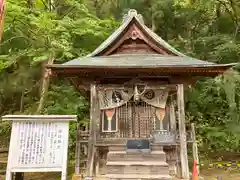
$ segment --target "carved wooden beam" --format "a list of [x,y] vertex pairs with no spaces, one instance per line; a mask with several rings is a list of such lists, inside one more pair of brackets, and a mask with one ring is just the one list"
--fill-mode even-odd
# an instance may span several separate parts
[[[142,40],[146,44],[147,44],[149,48],[147,49],[151,48],[152,50],[164,55],[170,54],[170,53],[166,51],[166,49],[158,47],[150,38],[146,36],[143,32],[138,26],[136,23],[132,23],[127,31],[121,38],[106,51],[102,54],[105,55],[105,56],[108,55],[112,54],[117,48],[119,48],[122,44],[123,46],[124,42],[130,39],[134,41],[135,41],[138,39]],[[132,47],[132,51],[136,50],[136,49],[133,45]]]
[[88,100],[90,100],[90,94],[89,85],[80,80],[78,77],[72,77],[68,78],[68,79],[73,86],[75,87],[78,92],[80,92],[80,94],[86,98],[86,100],[90,101]]

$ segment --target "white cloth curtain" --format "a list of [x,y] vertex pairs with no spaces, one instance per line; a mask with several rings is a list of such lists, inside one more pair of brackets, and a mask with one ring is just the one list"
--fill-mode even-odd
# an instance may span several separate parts
[[[99,90],[98,92],[100,107],[101,110],[114,108],[119,107],[126,103],[133,97],[134,93],[134,89],[133,88],[121,89],[118,88],[114,89],[107,89]],[[143,93],[140,94],[140,99],[145,102],[155,107],[160,108],[165,108],[167,99],[168,97],[168,90],[166,89],[155,89],[150,87],[146,87]]]
[[115,89],[111,89],[99,90],[98,92],[100,108],[102,110],[106,109],[110,109],[114,108],[119,107],[126,103],[130,100],[133,95],[133,89],[129,88],[125,90],[117,89],[117,88]]
[[156,89],[154,90],[150,89],[146,89],[146,91],[140,96],[141,100],[142,100],[148,104],[149,104],[155,107],[160,108],[165,108],[168,96],[168,91],[166,90]]

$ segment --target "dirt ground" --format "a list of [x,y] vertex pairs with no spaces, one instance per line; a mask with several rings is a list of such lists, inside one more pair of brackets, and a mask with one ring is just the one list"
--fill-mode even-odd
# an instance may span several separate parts
[[[221,176],[222,178],[222,180],[240,180],[240,172],[233,171],[229,170],[229,171],[224,170],[212,169],[201,170],[201,175],[204,179],[205,180],[217,180],[217,176]],[[24,180],[60,180],[60,174],[58,173],[27,173],[25,176]],[[69,170],[69,173],[68,180],[71,180],[71,173]],[[0,175],[0,180],[5,180],[5,177]]]
[[[200,171],[201,175],[204,179],[205,180],[217,180],[217,177],[220,176],[223,178],[220,180],[240,180],[240,169],[237,169],[229,168],[227,169],[204,169]],[[24,177],[24,180],[60,180],[61,178],[61,174],[59,173],[26,173]],[[74,167],[69,167],[68,170],[68,180],[69,180],[73,179],[71,178],[74,171]],[[7,153],[0,155],[0,161],[5,162],[3,161],[7,161]],[[6,169],[6,165],[5,163],[3,164],[0,163],[0,169]],[[0,176],[0,180],[5,180],[5,176],[1,175]],[[200,177],[199,180],[202,180]]]

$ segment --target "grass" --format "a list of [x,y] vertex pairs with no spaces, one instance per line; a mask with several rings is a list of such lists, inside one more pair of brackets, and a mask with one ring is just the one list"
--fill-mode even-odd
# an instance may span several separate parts
[[220,169],[205,169],[201,171],[201,175],[204,179],[205,180],[217,180],[217,177],[220,176],[222,177],[222,180],[240,180],[240,172],[238,170],[230,169],[226,170]]
[[[24,180],[61,180],[61,173],[57,172],[56,173],[54,172],[52,173],[25,173],[24,176]],[[67,174],[69,174],[67,178],[67,180],[71,180],[72,178],[72,172],[73,174],[72,170],[75,168],[71,168],[70,170],[69,168],[69,173]],[[5,180],[5,176],[1,175],[0,176],[0,180]]]

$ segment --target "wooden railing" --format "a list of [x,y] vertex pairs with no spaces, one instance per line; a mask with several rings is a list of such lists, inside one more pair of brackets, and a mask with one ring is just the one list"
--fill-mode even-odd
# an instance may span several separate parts
[[[154,143],[156,143],[170,145],[178,144],[179,142],[179,133],[177,132],[172,132],[165,130],[155,130],[157,131],[153,131],[153,133],[148,136],[150,137],[139,137],[125,136],[121,136],[121,134],[117,133],[102,133],[97,135],[97,144],[100,145],[120,144],[124,144],[128,141],[126,140],[137,139],[147,139]],[[83,130],[79,131],[80,141],[80,142],[84,143],[88,142],[89,132],[90,131],[81,131]],[[191,131],[187,131],[186,133],[187,142],[189,143],[193,143],[192,133]]]

